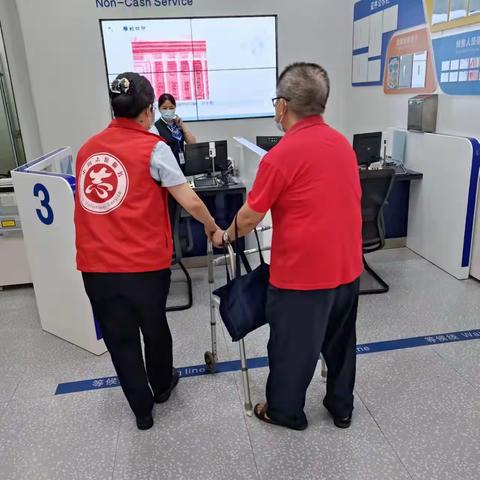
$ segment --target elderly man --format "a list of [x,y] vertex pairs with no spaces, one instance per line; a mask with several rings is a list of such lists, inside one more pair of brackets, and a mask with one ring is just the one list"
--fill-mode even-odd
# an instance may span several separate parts
[[[361,207],[361,191],[355,154],[346,138],[325,123],[322,117],[329,94],[329,79],[326,71],[316,64],[296,63],[286,68],[278,79],[277,97],[273,99],[276,124],[286,135],[262,160],[251,192],[246,203],[238,213],[238,227],[241,237],[255,228],[268,211],[272,211],[273,227],[270,282],[266,310],[270,331],[268,350],[270,372],[266,389],[267,403],[255,406],[255,414],[261,421],[298,430],[304,430],[308,425],[304,409],[306,392],[314,374],[319,357],[322,352],[328,367],[327,392],[323,402],[338,428],[348,428],[352,418],[356,360],[356,324],[359,278],[362,272]],[[213,242],[218,245],[234,237],[234,225],[225,232],[216,232]]]

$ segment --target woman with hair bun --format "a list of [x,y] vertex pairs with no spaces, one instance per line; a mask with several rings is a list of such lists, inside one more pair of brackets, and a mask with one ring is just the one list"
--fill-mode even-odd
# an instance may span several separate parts
[[[152,411],[154,404],[167,402],[180,377],[172,364],[172,339],[165,312],[170,283],[172,254],[172,237],[167,198],[169,192],[180,205],[205,226],[206,233],[210,238],[218,228],[205,205],[189,186],[171,150],[160,136],[150,132],[154,119],[154,90],[146,78],[135,73],[126,72],[118,76],[110,86],[111,106],[115,117],[107,128],[91,138],[80,148],[76,163],[77,191],[75,201],[77,268],[82,272],[85,288],[123,390],[133,412],[139,429],[146,430],[153,426]],[[144,339],[145,361],[142,354],[140,331]]]

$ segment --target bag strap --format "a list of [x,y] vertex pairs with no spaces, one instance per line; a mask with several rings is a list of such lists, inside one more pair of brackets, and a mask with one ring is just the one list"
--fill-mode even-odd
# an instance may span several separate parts
[[246,255],[245,252],[241,252],[240,255],[240,257],[246,272],[249,273],[253,270],[252,269],[249,263]]
[[265,262],[261,247],[258,233],[256,229],[254,229],[254,231],[257,243],[258,251],[260,259],[260,261],[262,265],[266,263]]
[[[239,273],[235,276],[240,276],[240,258],[245,266],[245,269],[249,274],[252,270],[245,254],[245,252],[240,252],[240,249],[238,239],[238,224],[237,217],[235,214],[235,254],[236,262],[235,271]],[[256,227],[253,231],[254,231],[256,240],[257,240],[258,255],[260,258],[260,263],[265,266],[265,259],[263,255],[262,248],[260,244],[260,238],[258,234]]]
[[228,260],[227,255],[228,251],[226,245],[223,246],[223,251],[225,263],[226,275],[227,279],[227,283],[228,283],[232,280],[230,274],[228,267]]
[[[235,233],[235,276],[240,278],[241,274],[241,267],[240,260],[244,265],[245,269],[247,273],[250,273],[252,270],[244,251],[240,252],[238,232],[238,226],[237,215],[234,219]],[[256,229],[254,229],[260,261],[263,266],[265,262],[261,246],[258,233]],[[228,275],[228,267],[227,270],[227,277]]]
[[236,214],[234,219],[235,233],[235,277],[240,277],[241,275],[240,252],[239,246],[238,227],[237,216]]

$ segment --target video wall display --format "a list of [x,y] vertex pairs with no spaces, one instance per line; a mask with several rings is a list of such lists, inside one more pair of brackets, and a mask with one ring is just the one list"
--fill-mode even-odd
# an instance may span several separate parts
[[107,72],[109,83],[119,74],[130,70],[147,77],[153,85],[157,98],[164,93],[170,93],[176,98],[179,115],[186,120],[210,120],[273,116],[271,100],[275,93],[277,74],[277,47],[276,16],[257,16],[253,17],[227,17],[131,20],[101,20],[101,27]]

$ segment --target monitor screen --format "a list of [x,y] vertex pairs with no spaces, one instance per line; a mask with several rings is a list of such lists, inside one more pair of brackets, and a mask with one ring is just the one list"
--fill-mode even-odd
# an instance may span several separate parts
[[263,149],[263,150],[268,151],[278,144],[278,142],[284,137],[280,136],[257,136],[256,139],[256,145]]
[[[213,171],[212,161],[210,155],[210,142],[202,142],[204,143],[190,144],[185,145],[185,168],[184,172],[186,176],[191,176],[209,173]],[[215,143],[215,172],[225,172],[228,168],[228,164],[227,141],[225,140],[213,142]]]
[[108,80],[110,84],[120,73],[132,71],[146,76],[154,87],[156,98],[166,92],[176,97],[178,113],[186,121],[270,117],[274,114],[270,100],[275,95],[277,72],[276,16],[250,16],[246,17],[223,17],[170,19],[118,20],[100,20]]
[[367,165],[378,160],[381,152],[382,132],[374,132],[370,133],[358,134],[354,135],[353,146],[357,156],[358,165]]

